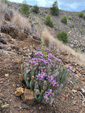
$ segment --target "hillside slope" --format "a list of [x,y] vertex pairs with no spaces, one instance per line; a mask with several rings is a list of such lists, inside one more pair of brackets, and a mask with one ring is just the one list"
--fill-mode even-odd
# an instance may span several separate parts
[[[70,46],[71,46],[71,44],[75,45],[76,46],[72,48],[78,48],[82,49],[85,48],[85,45],[83,45],[83,40],[85,41],[81,36],[82,45],[79,43],[81,47],[77,47],[78,43],[74,44],[74,39],[78,41],[79,41],[78,35],[80,36],[78,29],[78,27],[84,30],[84,26],[81,25],[85,20],[78,18],[76,19],[75,15],[77,15],[77,13],[76,12],[72,12],[60,11],[60,13],[59,17],[52,17],[53,21],[54,19],[55,26],[54,28],[50,28],[44,25],[44,21],[45,15],[49,14],[49,9],[45,8],[40,8],[40,13],[37,15],[32,12],[29,18],[24,17],[14,10],[12,8],[16,9],[16,10],[20,8],[20,4],[11,3],[10,8],[5,5],[0,3],[0,54],[0,112],[3,113],[84,113],[85,109],[85,54],[78,53],[74,52],[71,48],[61,43],[60,41],[56,40],[56,34],[58,31],[65,30],[68,32],[70,31],[72,32],[67,34],[69,34],[69,38],[73,38],[66,44]],[[27,96],[28,92],[25,96],[27,100],[24,100],[23,96],[19,97],[15,96],[15,91],[20,87],[26,89],[24,85],[20,80],[19,75],[21,75],[22,67],[23,64],[27,64],[29,59],[32,58],[37,46],[41,44],[41,36],[45,43],[49,48],[50,48],[52,53],[57,57],[61,59],[63,63],[63,65],[68,65],[72,67],[72,73],[76,74],[74,75],[73,76],[74,77],[72,80],[72,76],[69,79],[66,85],[62,84],[60,88],[61,92],[59,92],[55,95],[53,104],[52,105],[46,104],[42,104],[32,100],[32,101],[28,100]],[[69,22],[66,26],[60,22],[60,18],[65,15],[64,14],[68,15],[72,14],[75,22],[76,22],[76,28],[70,28],[69,26]],[[6,105],[5,109],[1,108],[2,105]],[[78,24],[75,20],[78,20]],[[74,38],[70,37],[74,35]],[[85,35],[83,31],[83,36]],[[71,40],[73,40],[72,44],[71,41]],[[81,21],[82,23],[79,23]]]

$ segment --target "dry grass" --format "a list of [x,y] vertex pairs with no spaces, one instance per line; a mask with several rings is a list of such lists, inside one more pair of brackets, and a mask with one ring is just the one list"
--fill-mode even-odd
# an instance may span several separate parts
[[13,17],[11,21],[15,24],[19,26],[21,28],[29,30],[31,29],[31,26],[27,18],[26,18],[19,14],[19,12],[15,11],[13,11]]
[[72,62],[76,62],[75,63],[85,67],[85,54],[77,53],[72,49],[69,47],[63,44],[58,40],[53,37],[46,28],[45,29],[42,34],[43,39],[45,42],[46,44],[46,40],[48,44],[49,42],[49,47],[55,46],[56,47],[57,47],[60,53],[63,52],[68,53],[69,57],[69,60],[71,57]]
[[[9,14],[11,17],[11,22],[23,29],[27,29],[28,31],[31,30],[31,26],[27,18],[26,18],[21,15],[20,14],[18,11],[14,11],[14,9],[10,9],[10,7],[9,7],[5,4],[1,2],[1,0],[0,1],[0,24],[2,19],[3,21],[4,18],[2,18],[2,14],[3,16],[4,17],[5,13]],[[13,14],[13,16],[10,15],[10,10]]]

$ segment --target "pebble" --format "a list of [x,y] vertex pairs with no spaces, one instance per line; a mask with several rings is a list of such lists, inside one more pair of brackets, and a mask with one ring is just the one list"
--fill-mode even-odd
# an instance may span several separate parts
[[74,99],[72,103],[75,105],[76,103],[76,101]]

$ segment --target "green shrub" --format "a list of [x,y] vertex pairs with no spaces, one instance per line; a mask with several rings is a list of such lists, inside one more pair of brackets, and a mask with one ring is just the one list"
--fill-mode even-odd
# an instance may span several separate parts
[[51,11],[49,12],[53,15],[58,15],[59,14],[59,10],[58,6],[57,1],[55,1],[50,9]]
[[81,19],[83,16],[83,12],[79,12],[78,15]]
[[22,5],[20,10],[21,14],[28,17],[30,12],[29,11],[29,5],[25,4],[27,3],[25,1]]
[[65,15],[61,20],[61,22],[67,24],[67,17]]
[[63,31],[62,31],[57,34],[57,38],[64,43],[67,43],[68,39],[68,37],[67,32]]
[[53,21],[52,20],[50,16],[51,15],[47,15],[44,21],[45,24],[51,27],[54,27]]
[[39,14],[39,7],[36,5],[35,5],[32,10],[33,12],[37,14],[38,12]]
[[69,16],[68,19],[71,20],[72,20],[72,16]]
[[76,25],[73,23],[72,22],[71,27],[74,27]]

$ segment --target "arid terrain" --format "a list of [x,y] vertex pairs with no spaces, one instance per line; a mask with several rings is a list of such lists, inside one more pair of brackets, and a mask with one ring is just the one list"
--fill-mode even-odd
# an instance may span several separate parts
[[[84,113],[85,111],[85,20],[81,18],[78,17],[78,12],[72,12],[64,11],[60,10],[59,16],[51,16],[54,23],[54,28],[51,28],[45,25],[44,22],[45,16],[50,13],[50,9],[48,8],[39,8],[39,14],[35,14],[31,11],[32,7],[30,5],[30,15],[27,19],[27,17],[23,17],[18,11],[20,10],[21,4],[11,3],[8,7],[7,5],[0,2],[0,113]],[[72,73],[75,73],[69,79],[65,86],[62,84],[59,90],[60,90],[54,97],[54,102],[51,104],[42,104],[34,100],[30,100],[25,96],[29,93],[28,92],[24,93],[25,99],[24,99],[23,95],[18,97],[14,94],[18,87],[26,89],[24,85],[21,81],[22,78],[20,78],[21,73],[22,69],[22,65],[27,63],[30,58],[33,57],[33,53],[36,51],[36,47],[40,45],[41,44],[41,40],[43,40],[48,43],[48,47],[50,48],[52,53],[57,57],[61,59],[63,63],[63,65],[70,65],[72,68]],[[56,36],[58,32],[64,30],[68,33],[68,41],[66,45],[65,45],[59,41],[58,40]],[[69,16],[71,15],[72,16],[72,20],[67,19],[69,20],[68,21],[67,25],[64,24],[60,21],[63,16]],[[74,51],[76,49],[81,50],[82,53],[78,52],[78,53]],[[72,29],[71,25],[73,22],[75,25]],[[4,107],[2,109],[2,106],[6,106]],[[82,33],[79,31],[82,30]]]

